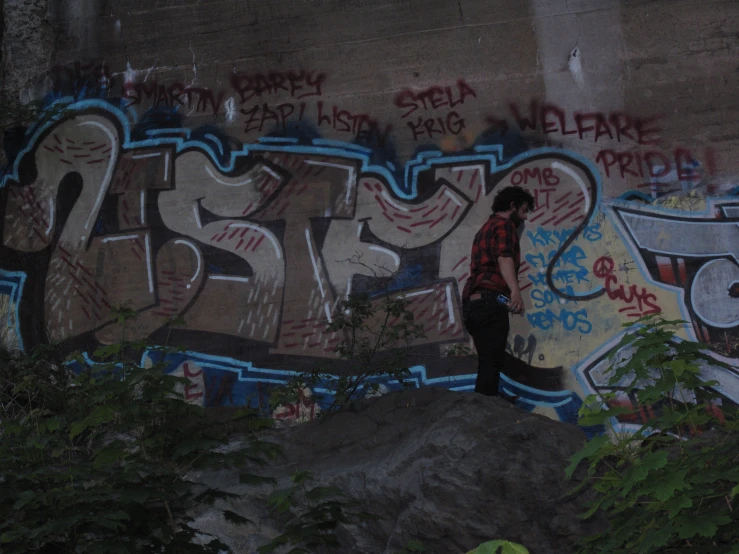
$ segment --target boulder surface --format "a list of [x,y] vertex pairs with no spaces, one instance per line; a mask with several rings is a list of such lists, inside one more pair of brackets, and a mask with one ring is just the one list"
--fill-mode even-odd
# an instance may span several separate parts
[[[581,448],[586,437],[577,427],[525,412],[501,399],[431,388],[411,389],[357,402],[323,420],[271,432],[265,438],[282,446],[285,456],[258,472],[278,478],[278,487],[289,487],[289,476],[300,469],[313,472],[312,485],[337,487],[343,491],[343,500],[358,503],[355,509],[377,514],[380,518],[340,528],[341,554],[394,554],[411,540],[421,541],[430,553],[447,554],[465,553],[487,540],[504,539],[524,544],[532,554],[572,554],[575,539],[592,533],[599,522],[582,522],[583,498],[569,494],[577,481],[564,481],[564,470],[571,455]],[[197,524],[202,530],[216,535],[239,553],[250,553],[280,532],[282,520],[267,510],[265,500],[272,487],[233,486],[237,479],[222,472],[206,476],[215,485],[244,495],[241,500],[230,503],[230,508],[253,521],[254,525],[237,526],[223,521],[210,510],[198,515]]]

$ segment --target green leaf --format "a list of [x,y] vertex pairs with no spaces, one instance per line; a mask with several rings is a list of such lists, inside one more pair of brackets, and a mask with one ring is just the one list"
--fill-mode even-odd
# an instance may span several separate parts
[[242,524],[251,523],[250,520],[234,512],[229,510],[224,510],[223,513],[225,519],[230,522],[238,524]]
[[90,427],[95,427],[110,422],[115,418],[116,412],[115,408],[109,405],[97,406],[85,419],[73,423],[70,428],[70,438],[74,438],[84,431],[86,429]]
[[13,529],[4,533],[0,537],[0,543],[10,543],[17,540],[21,538],[28,533],[29,530],[25,527],[21,526],[21,528]]
[[153,492],[144,488],[135,488],[127,487],[120,492],[120,500],[125,503],[132,502],[141,504],[145,502],[152,496]]
[[26,444],[27,447],[41,450],[45,448],[50,440],[51,440],[51,436],[41,435],[32,435],[26,438]]
[[716,534],[719,525],[725,525],[731,522],[730,516],[706,517],[692,514],[688,514],[674,520],[678,530],[678,535],[680,539],[690,539],[696,536],[708,537],[712,537]]
[[468,552],[468,554],[529,554],[529,551],[523,545],[502,540],[494,540],[482,544],[472,551]]
[[275,551],[279,547],[287,544],[291,541],[290,537],[283,533],[266,544],[258,547],[257,552],[260,554],[269,554]]
[[116,343],[109,345],[96,349],[92,355],[96,358],[108,358],[119,355],[123,349],[123,345],[119,343]]
[[[639,543],[639,554],[651,554],[655,552],[659,552],[661,548],[665,547],[673,537],[675,530],[671,524],[660,524],[660,522],[651,522],[647,525],[642,524],[642,529],[645,529],[643,540]],[[652,527],[653,523],[656,529]],[[634,531],[633,528],[628,531]]]
[[95,523],[100,526],[115,532],[123,531],[125,528],[124,524],[117,520],[112,520],[104,517],[96,518]]
[[687,470],[678,470],[669,472],[657,479],[642,491],[645,494],[653,494],[656,498],[662,502],[667,502],[670,498],[674,496],[675,492],[684,490],[690,486],[685,483]]
[[403,550],[411,553],[418,552],[422,553],[427,551],[425,544],[420,541],[415,540],[411,540],[404,546]]
[[239,473],[239,482],[242,484],[253,485],[272,484],[276,484],[277,480],[271,477],[266,477],[248,473]]
[[342,490],[334,487],[316,487],[305,492],[305,496],[308,500],[315,501],[321,500],[329,497],[342,495]]
[[51,453],[51,457],[54,458],[58,458],[64,455],[66,449],[62,448],[54,448]]
[[497,554],[504,541],[500,540],[496,540],[494,541],[490,541],[482,544],[473,550],[466,554]]
[[651,452],[646,455],[633,466],[626,471],[623,475],[621,484],[622,494],[627,495],[636,483],[646,480],[650,471],[662,468],[668,463],[667,454],[663,449],[655,452]]
[[693,503],[691,498],[687,495],[682,495],[673,497],[666,501],[663,507],[669,511],[668,519],[672,519],[678,515],[682,509],[688,508],[692,507]]
[[664,398],[665,394],[665,388],[663,383],[657,383],[659,384],[645,386],[637,391],[637,397],[642,404],[647,405],[655,403]]
[[114,441],[113,443],[97,451],[94,457],[93,466],[94,469],[99,469],[104,466],[109,466],[124,459],[126,456],[126,451],[125,444],[121,441]]
[[501,554],[529,554],[529,551],[522,545],[505,541],[503,547]]
[[223,500],[230,499],[239,498],[239,495],[218,489],[210,488],[199,494],[193,498],[194,502],[199,503],[203,502],[209,504],[214,504],[216,500]]
[[590,457],[605,446],[611,444],[611,439],[606,435],[601,435],[593,438],[587,442],[584,447],[570,458],[570,463],[565,472],[567,480],[571,478],[575,470],[582,461]]
[[191,453],[199,451],[208,450],[221,445],[221,441],[206,439],[190,439],[192,440],[183,441],[172,453],[173,458],[178,459],[183,457]]
[[48,431],[55,431],[59,429],[60,427],[60,418],[58,417],[52,417],[45,420],[45,426]]
[[35,491],[30,490],[28,491],[24,491],[20,493],[18,499],[13,506],[13,509],[18,510],[22,508],[31,502],[35,500],[37,495]]
[[126,306],[118,305],[111,310],[112,315],[118,324],[124,323],[130,319],[135,319],[138,315],[136,311]]
[[121,521],[122,520],[130,520],[129,514],[119,509],[118,511],[107,513],[102,516],[108,519]]
[[700,371],[698,366],[683,359],[677,359],[665,363],[665,366],[669,368],[674,372],[675,376],[680,377],[686,372],[692,373],[694,374]]
[[615,407],[601,408],[599,409],[581,410],[578,420],[578,424],[581,426],[587,426],[602,425],[612,418],[621,415],[634,413],[636,410],[632,407],[620,407]]
[[586,520],[593,516],[601,507],[605,503],[609,501],[609,497],[605,496],[606,495],[601,495],[596,501],[592,503],[586,512],[581,516],[583,520]]
[[298,488],[296,487],[291,487],[291,488],[274,491],[267,499],[267,503],[280,513],[283,513],[288,510],[291,504],[292,496],[297,492]]
[[291,479],[295,485],[300,485],[312,479],[312,472],[305,470],[301,471],[298,471],[292,475]]

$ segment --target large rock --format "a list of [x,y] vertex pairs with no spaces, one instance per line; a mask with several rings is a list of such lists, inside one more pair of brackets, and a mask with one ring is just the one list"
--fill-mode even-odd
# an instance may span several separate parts
[[[534,554],[572,554],[574,540],[592,531],[591,525],[581,521],[582,499],[567,496],[574,483],[564,481],[564,470],[570,456],[582,446],[585,437],[577,427],[525,412],[501,400],[472,393],[457,393],[439,389],[427,388],[408,390],[358,402],[326,419],[271,433],[269,439],[284,447],[285,459],[271,466],[266,472],[280,480],[279,486],[287,486],[289,475],[298,469],[314,472],[314,484],[336,486],[364,510],[383,516],[380,521],[370,521],[342,530],[342,553],[393,554],[412,539],[423,541],[429,552],[444,554],[464,553],[486,540],[505,539],[522,543]],[[234,510],[259,523],[259,527],[226,524],[212,512],[202,513],[197,522],[203,530],[214,533],[240,553],[255,553],[257,545],[276,535],[281,526],[265,510],[263,499],[270,490],[234,487],[235,476],[222,474],[209,476],[216,484],[233,491],[246,492],[244,499],[232,504]]]

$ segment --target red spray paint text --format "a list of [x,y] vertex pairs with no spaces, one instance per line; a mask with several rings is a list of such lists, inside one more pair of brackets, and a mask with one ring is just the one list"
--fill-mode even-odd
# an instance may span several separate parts
[[461,79],[456,82],[456,89],[449,86],[433,86],[418,92],[407,89],[400,92],[395,96],[395,105],[399,108],[410,108],[400,116],[405,119],[412,113],[419,109],[429,110],[430,109],[437,109],[446,106],[452,108],[458,105],[463,104],[468,96],[477,97],[476,92],[463,80]]
[[463,80],[459,79],[455,86],[433,86],[420,91],[415,91],[408,89],[402,91],[397,94],[394,101],[397,107],[406,110],[400,117],[405,118],[418,110],[438,110],[442,108],[450,110],[444,115],[434,117],[420,116],[413,120],[406,121],[408,126],[412,133],[414,141],[424,136],[431,139],[436,135],[457,135],[466,127],[465,119],[460,116],[458,112],[450,109],[464,103],[468,97],[477,97],[476,91]]
[[231,86],[238,94],[242,104],[254,97],[260,97],[266,94],[277,94],[283,91],[293,98],[298,99],[306,97],[322,95],[322,88],[328,76],[324,73],[302,70],[298,71],[258,73],[234,73],[231,78]]
[[[531,100],[527,111],[514,102],[509,104],[510,115],[518,128],[522,131],[537,131],[547,134],[555,133],[564,136],[576,135],[580,140],[591,139],[595,142],[604,138],[614,139],[620,142],[627,140],[644,145],[653,145],[659,143],[661,130],[658,117],[633,117],[623,112],[615,112],[605,113],[599,112],[567,114],[565,110],[551,103],[540,103],[536,100]],[[491,128],[503,134],[507,133],[512,126],[507,119],[488,115],[486,121]]]
[[145,100],[150,100],[153,108],[161,108],[172,109],[182,106],[198,112],[209,112],[217,115],[221,108],[225,92],[216,92],[206,88],[192,86],[179,83],[168,85],[161,84],[156,81],[151,82],[127,83],[123,85],[123,98],[128,101],[127,106],[139,105]]
[[337,105],[325,106],[323,101],[317,101],[315,105],[315,113],[312,105],[305,102],[295,103],[283,103],[275,106],[271,106],[265,103],[256,105],[251,108],[242,108],[240,112],[246,116],[244,129],[245,133],[257,131],[261,133],[277,127],[285,131],[289,123],[303,121],[307,111],[319,128],[326,127],[340,133],[350,133],[360,140],[370,144],[384,145],[392,129],[389,124],[383,129],[378,121],[370,115],[365,113],[354,113]]
[[[699,181],[701,177],[696,168],[698,164],[691,151],[685,148],[676,148],[670,155],[657,151],[652,150],[645,152],[620,152],[608,149],[602,150],[596,155],[595,163],[602,167],[606,177],[610,177],[611,173],[618,174],[621,178],[638,177],[647,180],[665,178],[674,171],[677,181]],[[715,165],[715,156],[712,150],[707,149],[704,156],[710,161],[709,168],[710,173],[711,164]],[[644,186],[651,185],[647,181]]]
[[658,306],[656,294],[647,292],[645,287],[639,288],[635,283],[627,287],[618,283],[618,278],[614,273],[615,263],[609,256],[603,256],[594,262],[593,273],[597,278],[604,279],[604,284],[607,295],[611,300],[617,300],[627,305],[618,311],[628,316],[636,318],[648,315],[661,313],[662,309]]

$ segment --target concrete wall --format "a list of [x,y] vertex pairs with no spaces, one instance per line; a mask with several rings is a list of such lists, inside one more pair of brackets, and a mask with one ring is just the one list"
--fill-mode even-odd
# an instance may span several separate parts
[[[583,396],[604,386],[599,374],[625,323],[654,312],[688,321],[681,336],[713,345],[734,365],[739,351],[739,205],[736,170],[739,3],[729,1],[526,0],[224,1],[6,2],[4,9],[4,88],[21,98],[61,103],[77,117],[31,127],[19,153],[12,150],[0,197],[2,287],[6,342],[27,348],[42,341],[64,341],[68,348],[92,348],[121,336],[109,314],[110,306],[125,302],[141,313],[127,335],[188,347],[189,353],[171,358],[174,369],[193,378],[191,399],[209,406],[243,404],[292,371],[330,359],[340,336],[327,332],[325,318],[349,292],[377,292],[386,286],[409,295],[428,336],[412,349],[416,382],[467,390],[474,379],[474,360],[451,362],[442,355],[451,346],[470,343],[461,325],[459,293],[468,274],[469,241],[488,215],[495,189],[512,183],[527,187],[538,203],[522,235],[525,263],[521,271],[528,314],[513,318],[506,388],[521,395],[523,407],[572,421]],[[738,372],[726,368],[716,374],[728,399],[739,401]],[[182,315],[187,328],[170,330],[165,322]],[[393,274],[384,280],[374,276],[380,266]]]

